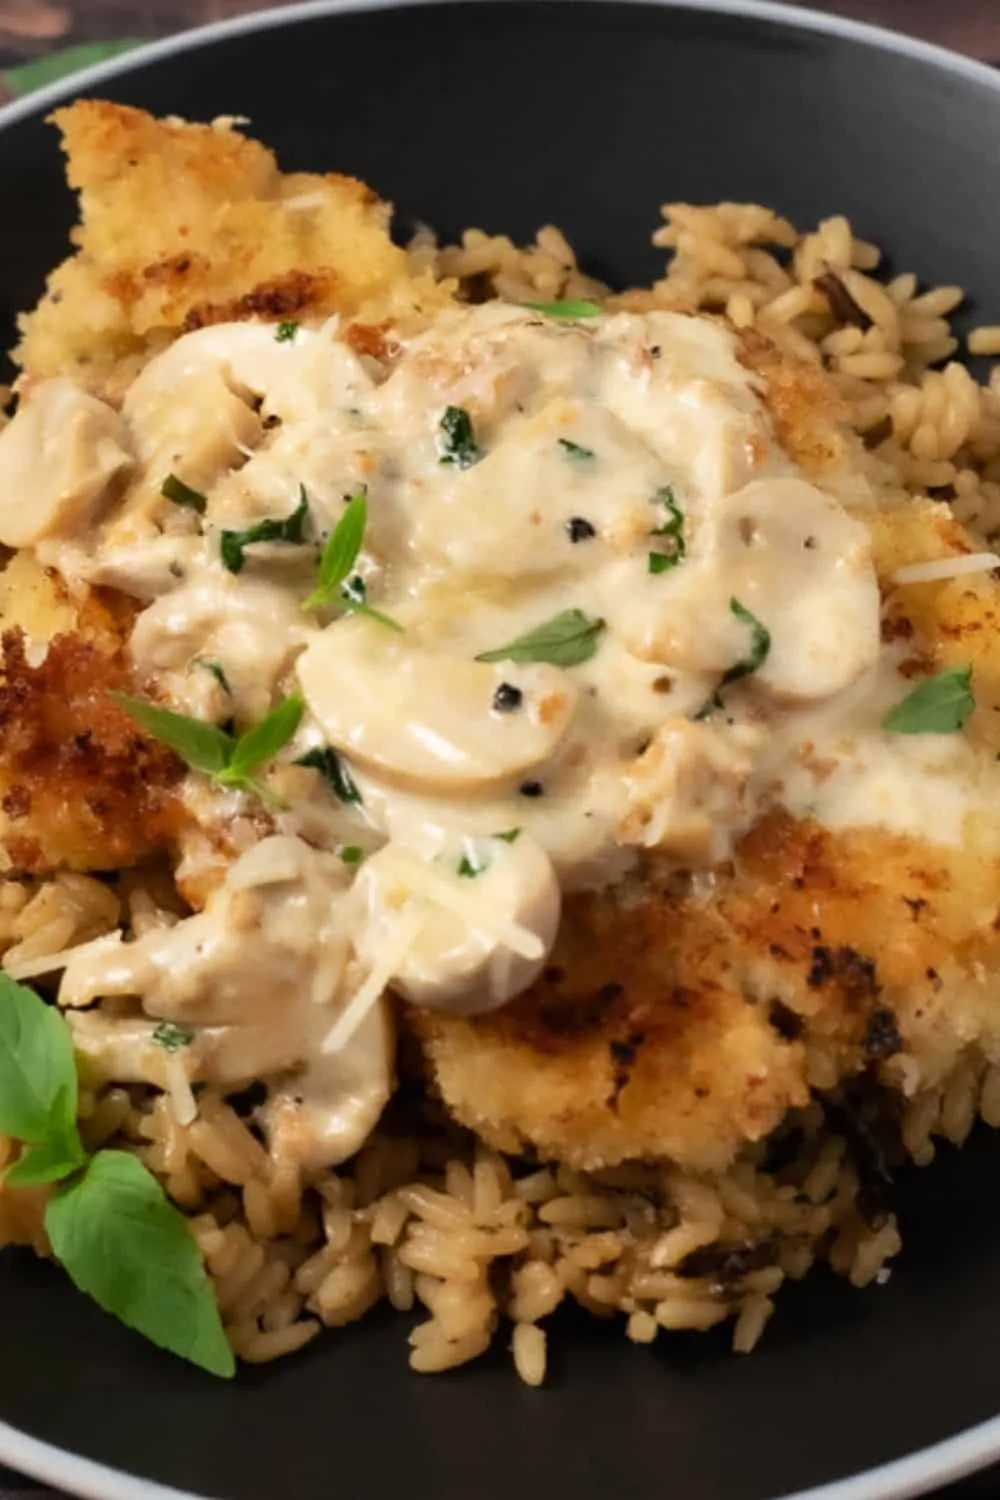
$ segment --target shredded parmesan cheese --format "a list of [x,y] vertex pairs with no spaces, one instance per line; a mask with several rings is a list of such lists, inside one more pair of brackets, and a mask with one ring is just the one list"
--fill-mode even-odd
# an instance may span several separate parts
[[411,905],[403,908],[398,921],[390,933],[382,956],[322,1042],[321,1052],[328,1055],[340,1051],[347,1045],[370,1011],[378,1002],[394,974],[398,971],[417,939],[423,921],[417,906]]
[[1000,554],[982,552],[931,560],[905,566],[892,575],[892,584],[902,585],[941,581],[970,574],[991,571],[1000,567]]

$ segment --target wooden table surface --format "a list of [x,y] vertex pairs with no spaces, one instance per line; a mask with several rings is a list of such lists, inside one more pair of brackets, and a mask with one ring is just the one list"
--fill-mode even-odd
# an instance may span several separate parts
[[[149,39],[292,0],[0,0],[0,101],[22,92],[39,81],[33,71],[21,74],[21,69],[66,49],[115,42],[122,39]],[[798,0],[813,9],[824,10],[902,30],[1000,66],[1000,0]],[[991,1470],[941,1494],[938,1500],[996,1500],[1000,1493],[1000,1470]],[[0,1500],[58,1500],[52,1494],[0,1467]],[[80,54],[79,62],[90,60],[87,54]]]

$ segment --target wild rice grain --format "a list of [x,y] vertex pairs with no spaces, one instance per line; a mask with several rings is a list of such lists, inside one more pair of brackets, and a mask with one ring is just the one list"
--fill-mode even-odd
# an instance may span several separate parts
[[530,1386],[538,1387],[543,1384],[546,1372],[546,1336],[543,1330],[532,1324],[520,1323],[515,1326],[511,1344],[516,1370],[521,1379]]

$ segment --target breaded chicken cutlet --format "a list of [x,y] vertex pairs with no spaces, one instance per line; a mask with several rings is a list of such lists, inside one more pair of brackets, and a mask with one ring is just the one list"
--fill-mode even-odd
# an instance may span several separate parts
[[[119,883],[133,905],[112,929],[11,959],[10,974],[50,984],[66,1014],[88,1089],[121,1091],[197,1143],[230,1097],[261,1089],[249,1111],[261,1177],[319,1187],[370,1143],[397,1084],[397,1033],[432,1110],[512,1160],[593,1174],[664,1169],[715,1186],[786,1126],[861,1089],[888,1120],[945,1087],[959,1068],[1000,1062],[1000,662],[996,561],[943,504],[904,491],[855,434],[841,388],[774,329],[742,328],[653,292],[588,299],[482,298],[482,271],[450,277],[391,241],[389,207],[353,178],[280,173],[272,154],[225,121],[203,127],[89,100],[58,112],[82,221],[38,308],[21,320],[17,411],[0,437],[0,540],[13,556],[0,580],[0,838],[13,888],[81,872]],[[215,1190],[164,1166],[170,1191],[193,1210]],[[662,1269],[641,1237],[615,1252],[630,1275]],[[175,887],[165,907],[141,887],[167,870]],[[796,1232],[814,1253],[833,1223]],[[615,1305],[642,1314],[642,1296],[627,1288]],[[649,1213],[676,1229],[669,1194]]]

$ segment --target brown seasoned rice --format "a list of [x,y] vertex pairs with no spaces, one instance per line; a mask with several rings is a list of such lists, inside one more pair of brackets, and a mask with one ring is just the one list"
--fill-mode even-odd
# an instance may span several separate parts
[[[320,1331],[356,1320],[383,1297],[404,1313],[419,1303],[428,1315],[411,1332],[410,1366],[425,1373],[448,1370],[483,1353],[502,1319],[512,1322],[511,1348],[516,1372],[532,1387],[546,1379],[546,1334],[540,1325],[569,1296],[600,1317],[622,1315],[629,1339],[651,1344],[662,1330],[706,1329],[731,1319],[733,1348],[752,1350],[773,1311],[775,1292],[822,1260],[859,1288],[880,1279],[900,1244],[895,1218],[872,1197],[850,1142],[816,1101],[787,1123],[778,1141],[751,1148],[726,1174],[696,1178],[664,1163],[635,1163],[592,1173],[505,1159],[452,1127],[390,1110],[388,1120],[352,1162],[306,1185],[291,1165],[274,1164],[232,1104],[208,1088],[199,1095],[197,1120],[182,1124],[169,1094],[115,1086],[95,1097],[82,1080],[82,1135],[91,1148],[113,1139],[142,1158],[191,1218],[235,1351],[250,1363],[271,1360],[300,1348]],[[443,248],[424,230],[410,247],[414,263],[457,280],[468,298],[593,298],[616,308],[669,307],[725,313],[738,329],[754,328],[831,373],[883,484],[945,499],[986,544],[1000,532],[1000,369],[981,385],[955,358],[960,344],[948,321],[964,295],[953,285],[921,291],[912,273],[878,280],[881,253],[836,215],[805,234],[761,204],[667,205],[654,243],[673,252],[667,273],[650,288],[615,295],[581,271],[563,234],[548,225],[527,250],[475,228]],[[26,977],[43,973],[46,957],[126,924],[134,932],[172,919],[159,876],[143,884],[131,875],[109,882],[66,873],[43,885],[9,879],[0,884],[0,947],[7,972]],[[935,1135],[961,1144],[978,1116],[1000,1127],[1000,1070],[970,1048],[941,1088],[916,1088],[896,1120],[902,1153],[920,1164],[933,1159]],[[0,1189],[0,1240],[46,1246],[42,1218],[46,1189]],[[1000,326],[975,330],[966,346],[973,355],[1000,355]],[[0,1138],[0,1166],[13,1148]]]

